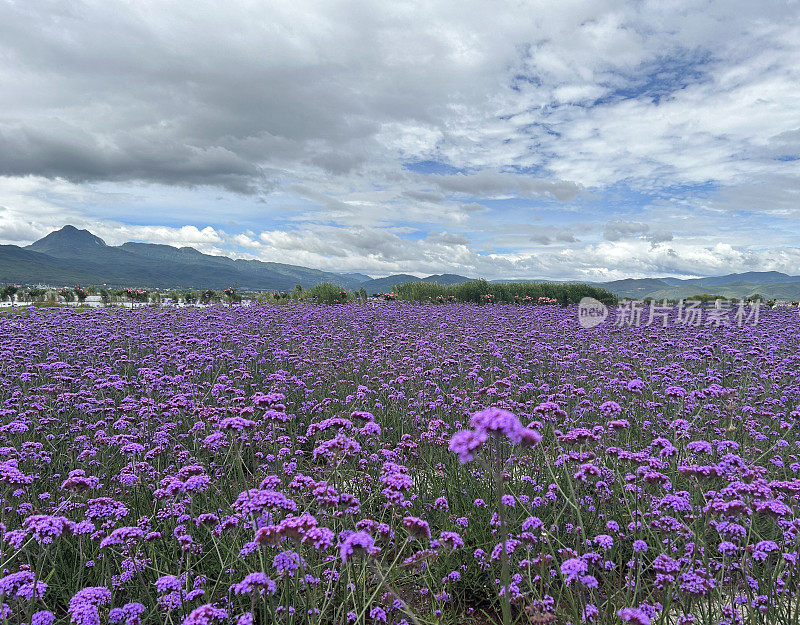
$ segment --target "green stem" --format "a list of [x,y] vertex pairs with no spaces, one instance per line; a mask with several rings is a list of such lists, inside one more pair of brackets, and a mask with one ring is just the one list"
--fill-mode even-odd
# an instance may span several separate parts
[[511,621],[510,599],[509,595],[510,575],[507,550],[508,534],[508,529],[506,521],[506,515],[505,504],[503,500],[504,488],[503,473],[503,467],[499,440],[495,439],[495,458],[494,477],[497,500],[497,511],[500,524],[500,534],[502,543],[501,558],[501,584],[504,594],[500,597],[502,614],[503,625],[510,625]]

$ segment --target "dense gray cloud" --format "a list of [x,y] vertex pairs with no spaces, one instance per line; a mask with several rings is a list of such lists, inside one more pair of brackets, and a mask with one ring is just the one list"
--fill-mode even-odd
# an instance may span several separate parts
[[[0,73],[3,82],[15,85],[2,114],[0,174],[58,176],[75,181],[131,179],[193,185],[201,181],[247,192],[264,184],[264,168],[273,165],[287,172],[306,166],[334,175],[348,174],[369,159],[395,158],[375,138],[388,124],[438,124],[451,102],[488,94],[485,82],[477,89],[465,78],[483,78],[503,56],[463,55],[460,28],[433,20],[427,28],[412,14],[386,14],[375,6],[344,2],[298,4],[231,2],[222,7],[214,2],[181,3],[165,2],[152,11],[144,2],[114,6],[95,3],[3,3],[0,7],[0,45],[4,58],[13,60]],[[418,56],[435,62],[420,65]]]
[[55,121],[29,125],[10,125],[0,129],[0,174],[10,176],[23,176],[32,174],[52,178],[62,178],[77,182],[100,180],[111,181],[135,179],[167,184],[206,185],[223,187],[234,192],[251,193],[271,185],[263,169],[221,146],[198,147],[164,139],[125,135],[110,142],[105,138],[92,135],[82,129]]
[[[763,154],[797,153],[797,125],[786,127],[794,112],[776,113],[788,100],[795,68],[784,64],[798,48],[790,42],[798,13],[776,4],[687,3],[680,14],[649,3],[604,2],[566,4],[546,20],[536,3],[491,7],[479,2],[435,2],[391,8],[387,5],[341,1],[286,3],[212,2],[108,5],[88,2],[0,3],[0,49],[3,55],[4,110],[0,116],[0,174],[59,176],[73,181],[131,179],[189,185],[205,183],[243,192],[270,188],[280,172],[291,177],[306,167],[340,177],[370,166],[393,170],[399,158],[445,158],[456,166],[483,170],[472,175],[436,176],[433,183],[448,193],[549,195],[568,200],[603,172],[607,181],[619,177],[618,168],[633,164],[636,177],[660,172],[685,177],[689,166],[677,153],[678,145],[700,141],[692,159],[713,157],[702,169],[713,167],[734,149]],[[746,140],[733,108],[759,80],[764,95],[749,120],[763,135],[768,147]],[[541,178],[497,172],[510,165],[542,167]],[[690,140],[686,124],[694,118],[703,124]],[[734,59],[734,72],[719,61],[725,53]],[[747,30],[754,15],[769,26]],[[654,116],[652,97],[660,98],[660,114]],[[764,65],[780,68],[764,80]],[[647,150],[651,164],[643,168],[641,149]],[[644,97],[621,98],[625,89]],[[580,110],[575,104],[605,103]]]
[[545,231],[540,231],[530,236],[529,241],[542,245],[548,245],[552,243],[573,243],[577,242],[573,232],[568,229],[562,228],[557,228],[553,229],[548,229]]
[[639,238],[650,242],[653,247],[659,244],[672,241],[674,237],[671,232],[664,230],[651,231],[651,227],[647,223],[636,222],[615,221],[606,223],[603,232],[603,239],[606,241],[617,242],[624,239]]
[[635,222],[614,221],[606,224],[603,235],[605,240],[610,241],[618,241],[628,237],[634,237],[642,235],[649,231],[649,226],[643,223]]
[[651,244],[656,245],[660,243],[665,243],[673,240],[674,237],[672,233],[663,231],[658,231],[650,234],[645,237]]

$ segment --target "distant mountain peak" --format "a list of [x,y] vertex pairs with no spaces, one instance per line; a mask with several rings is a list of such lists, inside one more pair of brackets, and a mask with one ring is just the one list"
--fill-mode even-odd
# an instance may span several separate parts
[[227,256],[207,255],[193,248],[136,242],[128,242],[119,246],[109,245],[90,232],[68,225],[23,248],[12,246],[0,246],[0,284],[9,282],[29,284],[45,283],[57,286],[67,284],[106,284],[114,287],[125,286],[157,288],[223,289],[233,285],[242,290],[291,290],[299,283],[304,289],[326,281],[351,289],[360,287],[360,276],[350,277],[300,266],[254,260],[235,260]]
[[106,243],[101,239],[87,230],[77,228],[71,225],[65,225],[64,227],[51,233],[31,244],[28,248],[35,251],[46,253],[53,250],[83,250],[89,248],[99,248],[106,247]]

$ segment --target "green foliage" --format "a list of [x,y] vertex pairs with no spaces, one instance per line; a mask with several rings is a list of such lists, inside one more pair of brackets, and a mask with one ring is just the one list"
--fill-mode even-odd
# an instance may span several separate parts
[[307,290],[309,298],[319,303],[332,304],[344,303],[351,299],[351,295],[346,290],[339,286],[327,282],[323,282],[314,286]]
[[135,289],[127,288],[122,290],[122,294],[130,300],[137,302],[146,302],[148,299],[148,291],[140,289]]
[[74,292],[71,288],[64,287],[66,288],[59,289],[58,293],[66,302],[70,302],[73,300]]
[[287,303],[290,301],[300,299],[306,299],[306,297],[302,296],[300,291],[296,291],[290,294],[288,291],[273,291],[268,293],[259,294],[257,301],[261,303],[280,304]]
[[0,291],[0,299],[1,297],[3,302],[7,299],[11,300],[16,293],[19,289],[19,285],[12,284],[8,284],[3,287]]
[[237,285],[235,284],[226,288],[223,292],[223,294],[227,301],[231,303],[238,303],[242,301],[242,297],[237,291]]
[[88,291],[77,285],[76,285],[73,290],[74,293],[80,303],[83,303],[86,299],[88,295]]
[[422,302],[429,301],[452,301],[482,303],[489,301],[510,303],[529,298],[535,302],[541,297],[556,299],[562,305],[578,303],[583,297],[592,297],[606,304],[615,304],[617,299],[613,294],[602,288],[576,283],[541,283],[537,282],[491,283],[481,279],[450,285],[421,282],[408,282],[397,286],[393,289],[400,299]]
[[27,296],[33,301],[41,301],[47,293],[47,290],[42,288],[36,287],[32,287],[27,289],[26,290]]
[[725,296],[720,295],[706,294],[696,294],[687,299],[695,301],[699,301],[705,303],[714,301],[718,299],[723,300],[728,300]]

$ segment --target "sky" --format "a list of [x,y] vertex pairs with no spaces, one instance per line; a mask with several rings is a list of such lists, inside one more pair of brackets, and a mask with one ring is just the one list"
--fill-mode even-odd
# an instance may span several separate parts
[[534,278],[608,280],[628,277],[695,276],[773,270],[800,275],[800,2],[784,1],[439,1],[157,1],[0,0],[0,244],[25,245],[66,224],[86,228],[114,245],[130,240],[194,247],[203,252],[371,275],[453,273],[490,279]]

